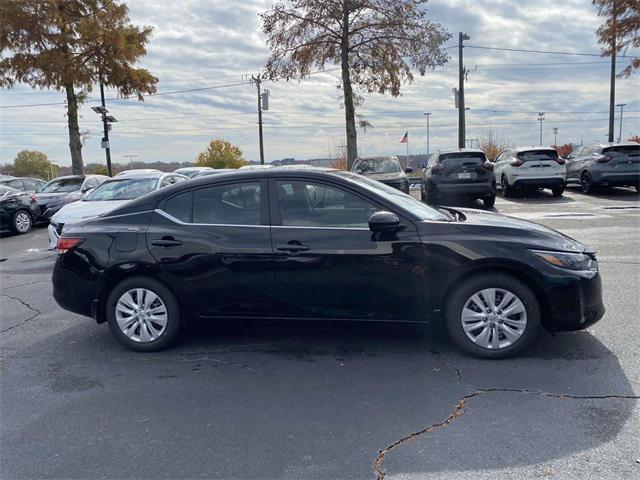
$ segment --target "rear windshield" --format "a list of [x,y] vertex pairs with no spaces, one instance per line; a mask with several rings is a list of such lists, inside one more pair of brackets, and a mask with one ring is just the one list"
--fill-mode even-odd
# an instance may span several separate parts
[[616,146],[603,149],[603,154],[612,157],[626,157],[624,158],[633,157],[640,157],[640,144],[636,146],[634,145]]
[[356,161],[355,168],[355,172],[364,174],[371,173],[396,173],[402,171],[399,162],[394,158],[364,158]]
[[451,167],[455,166],[472,165],[484,164],[486,161],[486,157],[484,153],[480,152],[455,152],[453,153],[441,154],[438,161],[445,166]]
[[61,179],[53,180],[48,183],[42,187],[39,191],[39,193],[63,193],[76,191],[80,189],[84,181],[84,178],[69,178],[65,179]]
[[558,153],[554,150],[532,150],[528,151],[521,152],[517,154],[517,158],[523,162],[531,161],[558,160]]

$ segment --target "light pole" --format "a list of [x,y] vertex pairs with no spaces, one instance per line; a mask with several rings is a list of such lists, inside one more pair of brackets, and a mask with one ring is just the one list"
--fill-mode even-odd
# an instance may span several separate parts
[[429,121],[431,113],[432,112],[427,112],[422,115],[426,116],[426,148],[427,160],[430,152],[430,130],[429,125],[430,127]]
[[539,112],[537,121],[540,122],[540,146],[542,146],[543,138],[543,124],[545,117],[545,112]]
[[620,119],[619,132],[618,143],[621,143],[622,139],[622,135],[623,115],[623,109],[626,104],[618,104],[615,106],[620,107]]
[[137,158],[140,156],[138,155],[133,155],[129,154],[131,155],[121,155],[125,158],[129,158],[130,164],[130,169],[134,168],[133,167],[132,162],[133,162],[133,158]]
[[459,96],[459,108],[458,115],[459,113],[458,125],[458,148],[464,148],[466,135],[465,126],[465,104],[464,89],[465,71],[463,59],[463,44],[465,40],[470,40],[470,36],[463,32],[459,32],[459,41],[458,45],[459,55],[459,84],[458,88]]
[[554,138],[554,148],[557,148],[557,141],[558,127],[553,127],[552,132],[553,130]]

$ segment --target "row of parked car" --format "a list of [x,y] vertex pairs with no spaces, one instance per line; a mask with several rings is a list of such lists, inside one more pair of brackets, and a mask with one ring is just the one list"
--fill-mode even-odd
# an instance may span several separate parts
[[[549,147],[529,147],[507,148],[493,159],[488,159],[483,151],[474,149],[436,150],[423,169],[420,181],[416,182],[416,188],[420,189],[422,200],[430,204],[441,203],[454,196],[483,200],[486,209],[494,206],[498,187],[506,198],[526,189],[550,189],[554,196],[561,196],[568,183],[579,183],[585,193],[590,194],[602,187],[625,186],[640,189],[640,144],[630,143],[602,143],[580,146],[568,157],[560,157],[556,149]],[[410,168],[403,170],[397,157],[373,157],[358,159],[354,164],[352,171],[372,178],[409,193],[411,181],[406,174],[412,172]]]
[[74,175],[58,177],[48,182],[36,178],[24,177],[0,176],[0,231],[11,231],[18,234],[28,233],[35,223],[49,223],[50,244],[53,249],[64,223],[95,217],[128,201],[150,192],[194,177],[221,173],[230,170],[205,167],[188,167],[179,169],[171,173],[164,173],[155,169],[137,169],[121,172],[112,178],[104,175]]

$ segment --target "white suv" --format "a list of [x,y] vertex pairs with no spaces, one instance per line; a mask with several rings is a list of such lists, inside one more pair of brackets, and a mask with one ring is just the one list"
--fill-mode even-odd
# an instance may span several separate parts
[[515,189],[526,188],[533,188],[537,189],[550,188],[554,196],[562,196],[566,185],[566,169],[565,160],[560,157],[554,148],[542,147],[521,147],[517,148],[508,148],[502,151],[495,159],[494,170],[496,181],[500,186],[505,197],[511,196]]

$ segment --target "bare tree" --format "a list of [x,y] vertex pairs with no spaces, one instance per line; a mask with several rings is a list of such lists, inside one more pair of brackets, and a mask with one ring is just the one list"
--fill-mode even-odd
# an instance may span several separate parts
[[272,9],[262,14],[263,30],[272,53],[266,65],[267,73],[271,79],[284,79],[303,78],[311,73],[312,68],[324,69],[327,64],[340,66],[341,72],[341,86],[344,96],[348,167],[350,167],[357,156],[357,136],[354,100],[354,86],[368,93],[375,92],[399,96],[402,83],[413,81],[412,69],[416,69],[422,76],[429,69],[446,63],[448,56],[441,47],[451,36],[442,26],[427,19],[425,10],[426,0],[287,0],[275,4]]
[[485,154],[488,160],[494,160],[504,148],[511,146],[513,142],[504,136],[495,132],[491,128],[487,134],[479,138],[479,147]]

